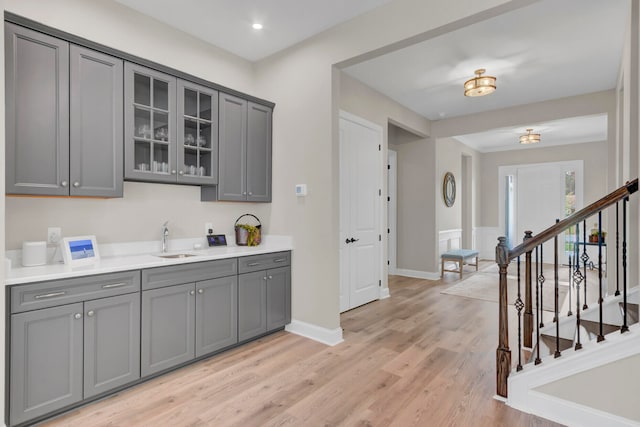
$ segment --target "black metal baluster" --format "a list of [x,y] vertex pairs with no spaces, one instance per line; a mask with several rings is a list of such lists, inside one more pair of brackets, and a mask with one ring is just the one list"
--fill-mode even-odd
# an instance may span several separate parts
[[580,313],[580,285],[583,279],[582,274],[580,270],[579,249],[579,224],[576,224],[576,234],[574,248],[575,263],[574,264],[573,279],[576,289],[576,339],[575,350],[578,350],[582,348],[580,337],[580,320],[581,322]]
[[619,285],[619,281],[620,275],[619,274],[620,268],[619,270],[620,265],[619,256],[619,202],[616,202],[616,286],[615,297],[620,295]]
[[602,288],[603,284],[602,265],[602,211],[598,211],[598,264],[599,286],[599,297],[598,301],[599,307],[599,333],[597,337],[597,342],[601,342],[605,339],[603,333],[603,305]]
[[583,310],[588,309],[587,300],[587,264],[589,260],[589,257],[587,253],[586,246],[587,248],[586,220],[584,220],[583,225],[583,253],[581,259],[583,262],[583,267],[584,275],[583,273],[584,283],[584,299]]
[[628,197],[623,200],[623,233],[622,254],[623,276],[623,324],[621,327],[621,333],[627,332],[629,330],[627,322],[627,203],[629,199]]
[[520,265],[520,255],[517,258],[517,298],[515,304],[517,310],[518,320],[518,360],[517,371],[523,370],[521,358],[522,354],[522,309],[524,308],[524,304],[521,298],[521,288]]
[[[536,344],[536,354],[535,365],[541,364],[540,351],[540,334],[541,312],[542,311],[539,302],[539,291],[536,280]],[[535,265],[536,274],[537,276],[539,263],[538,260],[538,246],[535,249],[536,267]]]
[[544,320],[542,315],[543,303],[543,286],[545,279],[543,270],[544,266],[543,257],[543,245],[540,245],[540,273],[537,279],[540,286],[540,307],[541,315],[539,319],[539,324],[540,328],[544,328]]
[[572,313],[573,314],[571,310],[572,304],[572,293],[573,281],[572,277],[573,269],[573,256],[569,255],[569,286],[569,300],[567,316],[572,316]]
[[[557,358],[561,356],[561,353],[559,349],[560,345],[559,326],[559,306],[558,308],[559,300],[559,296],[558,289],[559,283],[558,260],[558,237],[557,234],[554,238],[554,295],[554,303],[555,311],[554,316],[554,321],[556,321],[556,349],[554,354],[554,358]],[[558,223],[560,219],[556,219],[556,223]]]

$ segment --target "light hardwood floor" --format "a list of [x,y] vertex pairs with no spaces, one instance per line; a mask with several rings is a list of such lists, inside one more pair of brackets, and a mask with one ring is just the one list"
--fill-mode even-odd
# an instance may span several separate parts
[[280,332],[145,383],[134,388],[67,414],[46,424],[50,426],[402,426],[552,426],[556,424],[512,409],[492,398],[495,393],[495,353],[497,342],[497,303],[441,294],[442,288],[456,281],[458,275],[452,274],[437,282],[390,275],[390,298],[363,306],[343,314],[341,318],[345,341],[332,348],[286,332]]

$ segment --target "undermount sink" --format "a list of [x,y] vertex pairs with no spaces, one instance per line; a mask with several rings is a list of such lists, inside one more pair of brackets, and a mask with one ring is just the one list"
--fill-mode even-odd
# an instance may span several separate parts
[[178,253],[176,254],[156,254],[155,256],[157,257],[173,259],[185,258],[199,256],[195,254],[183,253]]

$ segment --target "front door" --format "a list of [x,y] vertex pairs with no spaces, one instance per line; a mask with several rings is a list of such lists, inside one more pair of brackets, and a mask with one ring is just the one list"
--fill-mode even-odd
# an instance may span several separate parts
[[349,114],[341,112],[340,123],[340,274],[341,279],[340,308],[344,311],[364,304],[379,298],[380,294],[382,262],[381,251],[381,225],[382,173],[381,149],[382,139],[381,128]]

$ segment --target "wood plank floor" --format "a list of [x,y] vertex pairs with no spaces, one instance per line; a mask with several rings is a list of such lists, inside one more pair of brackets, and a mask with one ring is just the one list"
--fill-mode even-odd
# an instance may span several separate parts
[[114,396],[71,412],[45,424],[51,426],[399,426],[553,426],[557,424],[512,409],[492,398],[495,392],[495,351],[497,343],[497,304],[439,293],[443,288],[456,281],[458,275],[451,274],[438,282],[390,276],[390,298],[368,304],[343,314],[341,318],[345,342],[332,348],[286,332],[280,332],[143,384]]

